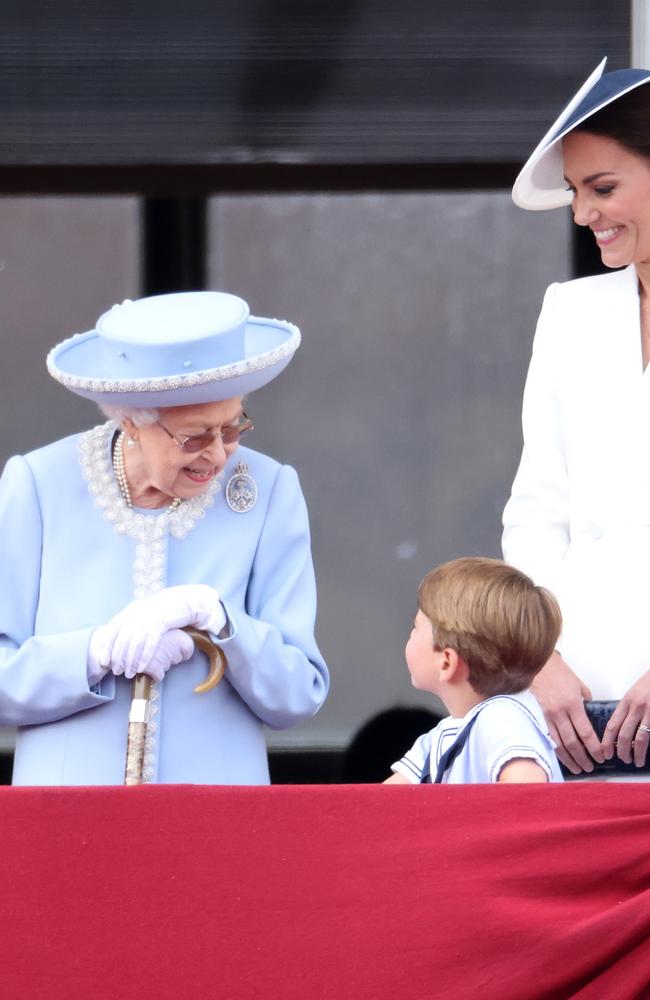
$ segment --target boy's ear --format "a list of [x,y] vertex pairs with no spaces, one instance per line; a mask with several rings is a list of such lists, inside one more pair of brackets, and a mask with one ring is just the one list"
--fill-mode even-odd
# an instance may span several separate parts
[[442,660],[439,677],[441,682],[450,683],[456,683],[468,679],[468,668],[466,663],[456,650],[446,646],[442,651]]

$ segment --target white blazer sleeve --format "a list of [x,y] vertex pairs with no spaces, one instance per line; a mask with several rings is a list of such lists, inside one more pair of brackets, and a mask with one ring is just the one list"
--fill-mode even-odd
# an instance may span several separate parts
[[562,325],[557,306],[558,284],[553,284],[547,291],[538,323],[523,399],[523,452],[510,497],[504,511],[503,553],[506,560],[528,574],[539,584],[554,590],[559,568],[569,544],[569,490],[561,408],[558,392],[558,377],[562,364]]

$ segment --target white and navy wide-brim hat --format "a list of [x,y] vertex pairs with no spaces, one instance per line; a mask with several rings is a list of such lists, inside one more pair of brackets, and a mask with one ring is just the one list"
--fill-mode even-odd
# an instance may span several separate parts
[[650,80],[650,71],[638,69],[624,69],[603,74],[607,60],[603,59],[559,116],[533,152],[517,177],[512,192],[513,201],[520,207],[531,210],[542,210],[570,205],[573,195],[567,188],[564,173],[561,142],[562,138],[592,115],[625,94]]
[[297,327],[285,321],[250,316],[248,304],[237,296],[217,291],[200,291],[162,295],[121,303],[102,315],[93,330],[72,336],[52,349],[47,358],[48,371],[58,381],[73,392],[102,404],[139,407],[167,407],[213,402],[245,395],[270,382],[287,366],[300,343],[300,333]]

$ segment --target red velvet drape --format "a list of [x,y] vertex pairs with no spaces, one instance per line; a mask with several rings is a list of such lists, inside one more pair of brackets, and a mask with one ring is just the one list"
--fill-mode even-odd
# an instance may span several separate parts
[[121,1000],[125,998],[223,998],[227,1000],[427,1000],[438,998],[497,1000],[641,1000],[650,994],[650,785],[568,784],[561,786],[384,787],[342,786],[243,788],[164,786],[132,788],[0,789],[1,995],[12,1000]]

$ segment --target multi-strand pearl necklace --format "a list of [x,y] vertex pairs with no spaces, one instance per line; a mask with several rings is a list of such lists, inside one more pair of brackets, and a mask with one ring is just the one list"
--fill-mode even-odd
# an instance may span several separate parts
[[[121,431],[118,436],[113,453],[113,463],[114,473],[121,493],[127,508],[132,509],[133,505],[125,470],[124,449],[124,444],[126,437],[125,431]],[[172,511],[178,508],[182,502],[180,498],[174,497],[167,511]]]

